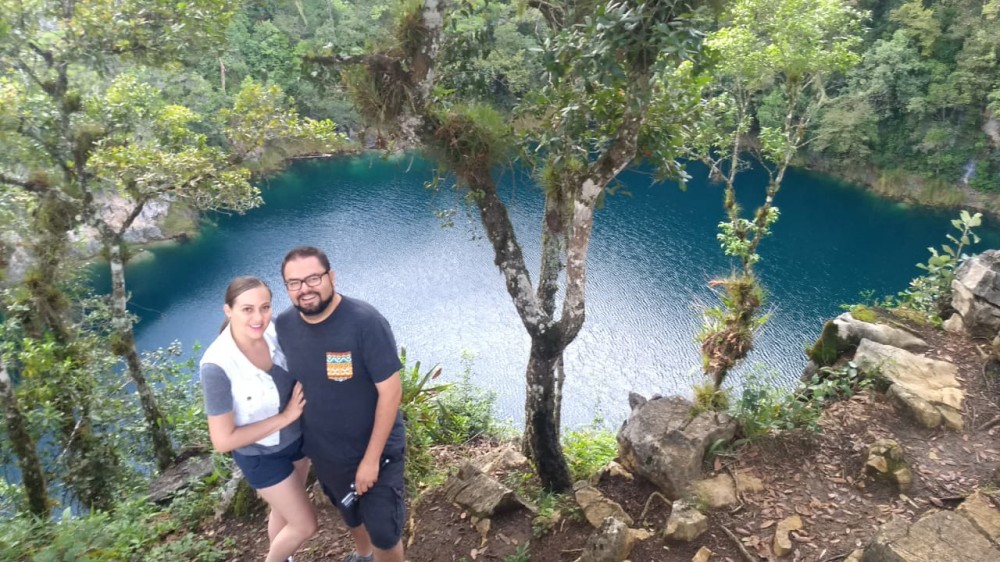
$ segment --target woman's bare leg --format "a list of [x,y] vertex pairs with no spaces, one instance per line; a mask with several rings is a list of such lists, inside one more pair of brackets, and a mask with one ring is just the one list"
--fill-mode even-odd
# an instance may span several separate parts
[[271,542],[266,562],[286,562],[287,558],[296,552],[304,542],[315,534],[317,526],[315,514],[306,494],[304,484],[309,465],[308,460],[303,459],[295,463],[295,471],[287,478],[278,484],[258,490],[270,507],[268,531]]

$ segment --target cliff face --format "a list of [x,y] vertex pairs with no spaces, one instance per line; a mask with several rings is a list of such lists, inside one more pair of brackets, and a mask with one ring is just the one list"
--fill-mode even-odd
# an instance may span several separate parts
[[[169,214],[173,205],[169,200],[161,199],[147,203],[140,214],[125,233],[124,240],[130,244],[141,245],[177,237],[177,233],[167,233],[165,226]],[[103,208],[103,217],[111,226],[119,229],[133,207],[127,199],[116,193],[114,194],[103,194],[96,199]],[[89,226],[84,226],[70,233],[70,238],[80,256],[85,258],[97,255],[102,248],[96,229]]]
[[[130,244],[140,246],[162,241],[185,238],[193,235],[192,228],[198,217],[197,212],[166,199],[148,202],[123,237]],[[5,264],[0,262],[0,267],[5,266],[5,275],[1,276],[5,283],[12,283],[22,279],[33,258],[22,240],[14,232],[5,232],[1,241],[6,248]],[[102,245],[96,230],[90,226],[82,226],[68,233],[73,256],[81,260],[88,260],[100,255]],[[117,193],[102,193],[95,198],[102,209],[104,220],[114,227],[120,227],[133,208],[128,200]]]

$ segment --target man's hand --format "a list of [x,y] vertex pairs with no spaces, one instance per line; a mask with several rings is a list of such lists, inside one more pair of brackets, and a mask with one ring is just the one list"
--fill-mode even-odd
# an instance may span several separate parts
[[356,493],[360,496],[367,492],[375,483],[378,479],[380,468],[378,459],[372,460],[364,458],[359,465],[356,472],[355,483],[355,487]]

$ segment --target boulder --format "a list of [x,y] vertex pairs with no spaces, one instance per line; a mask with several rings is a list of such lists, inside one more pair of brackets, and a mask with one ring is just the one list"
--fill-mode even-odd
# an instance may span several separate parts
[[634,474],[639,474],[657,485],[669,499],[681,498],[689,489],[692,482],[701,474],[701,466],[707,446],[718,440],[732,440],[736,431],[736,422],[724,413],[703,412],[691,419],[692,403],[680,397],[657,397],[647,400],[633,393],[629,398],[633,407],[630,415],[617,435],[620,462],[625,468]]
[[513,491],[484,473],[471,463],[467,463],[462,466],[457,474],[450,477],[443,487],[446,498],[479,518],[487,518],[497,514],[528,507]]
[[170,502],[176,493],[197,483],[211,475],[214,471],[214,464],[210,453],[200,452],[187,456],[181,455],[181,460],[168,467],[164,472],[151,483],[149,497],[155,503],[165,504]]
[[953,296],[952,307],[961,315],[962,323],[969,334],[975,337],[994,338],[1000,329],[1000,251],[988,250],[967,260],[956,270],[956,276],[952,283]]
[[833,320],[834,325],[837,329],[836,335],[846,346],[855,347],[864,339],[891,346],[912,351],[917,351],[927,349],[927,343],[920,338],[904,330],[883,324],[856,320],[850,312],[845,312]]
[[692,504],[684,500],[677,500],[673,502],[672,509],[663,533],[664,539],[686,542],[691,542],[708,530],[708,518]]
[[951,363],[932,359],[900,349],[868,340],[861,340],[853,361],[863,369],[877,371],[891,383],[888,394],[896,399],[896,403],[908,411],[924,426],[930,428],[936,427],[942,423],[955,430],[961,430],[963,426],[962,413],[964,394],[957,379],[957,368]]
[[865,549],[863,562],[960,562],[1000,560],[1000,551],[963,516],[949,511],[935,511],[925,515],[912,524],[900,517],[895,517],[880,529]]
[[982,493],[977,491],[964,500],[955,511],[965,516],[980,533],[995,543],[1000,542],[1000,513]]
[[633,520],[618,503],[606,497],[598,490],[585,481],[579,481],[574,486],[574,495],[586,518],[595,528],[601,526],[608,517],[613,517],[623,522],[628,526],[633,525]]
[[582,555],[576,562],[622,562],[628,558],[634,543],[634,538],[627,525],[620,520],[609,516],[588,539]]

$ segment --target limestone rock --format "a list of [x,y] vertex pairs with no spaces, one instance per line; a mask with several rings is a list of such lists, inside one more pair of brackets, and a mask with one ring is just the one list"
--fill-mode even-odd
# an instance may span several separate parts
[[639,528],[641,529],[630,528],[629,531],[632,537],[634,542],[640,542],[648,540],[655,537],[656,533],[650,530]]
[[763,490],[763,484],[760,479],[745,471],[736,471],[732,477],[727,473],[719,474],[712,478],[696,481],[693,485],[696,495],[711,509],[718,509],[737,505],[740,494],[753,494]]
[[963,562],[1000,560],[1000,551],[978,532],[964,516],[948,511],[933,511],[911,524],[900,517],[894,518],[879,531],[865,549],[863,562]]
[[634,476],[620,464],[612,460],[610,461],[596,472],[590,479],[590,483],[593,485],[597,485],[606,478],[619,478],[630,481],[634,481]]
[[971,495],[955,510],[966,517],[979,532],[995,543],[1000,542],[1000,513],[984,495],[977,491]]
[[521,508],[527,506],[514,492],[494,479],[488,476],[471,463],[466,463],[460,469],[458,474],[451,477],[445,484],[443,490],[448,500],[453,502],[480,518],[487,518],[497,514]]
[[801,519],[797,514],[786,518],[777,524],[773,541],[772,550],[776,556],[784,556],[792,551],[794,547],[789,532],[796,530],[800,530],[804,527]]
[[605,497],[600,491],[584,481],[579,481],[574,486],[575,499],[582,509],[587,520],[593,527],[600,527],[609,516],[624,522],[627,527],[633,525],[633,520],[618,503]]
[[622,562],[628,558],[633,546],[633,538],[627,525],[620,520],[613,517],[608,517],[593,534],[589,537],[583,553],[577,562]]
[[696,481],[693,486],[699,499],[704,501],[708,508],[713,509],[717,509],[732,506],[738,502],[735,484],[732,477],[727,474],[719,474],[712,478]]
[[164,472],[151,483],[149,497],[153,502],[162,504],[169,503],[176,493],[210,476],[214,471],[214,466],[211,455],[207,453],[202,453],[186,457],[167,468]]
[[675,500],[663,534],[665,539],[686,542],[691,542],[705,532],[708,527],[708,518],[691,504],[683,500]]
[[912,472],[906,464],[902,447],[893,439],[879,439],[869,447],[864,469],[866,474],[896,483],[901,491],[908,490],[912,482]]
[[618,433],[619,457],[623,466],[632,473],[643,476],[658,486],[667,497],[676,499],[684,495],[701,472],[701,464],[708,445],[720,439],[729,440],[735,436],[736,424],[727,414],[704,412],[691,419],[690,414],[692,403],[680,397],[653,398],[648,401],[636,395],[630,397],[630,404],[634,404],[631,414]]
[[989,137],[992,142],[993,146],[1000,146],[1000,121],[994,113],[987,111],[988,118],[984,122],[982,126],[983,132]]
[[850,312],[845,312],[833,320],[837,330],[837,336],[845,344],[854,348],[864,339],[891,346],[912,351],[927,349],[926,341],[904,330],[883,324],[867,322],[855,319]]
[[891,383],[889,395],[895,398],[898,405],[909,411],[925,427],[933,428],[943,423],[952,429],[961,430],[963,426],[962,413],[964,394],[957,379],[957,368],[952,363],[931,359],[901,349],[862,339],[853,360],[863,369],[876,370]]
[[969,334],[975,337],[993,338],[1000,329],[1000,251],[988,250],[967,260],[956,270],[956,276],[952,283],[953,296],[952,305],[961,316],[964,325]]
[[864,549],[857,549],[853,551],[845,558],[844,562],[863,562]]
[[708,562],[713,554],[711,550],[703,546],[697,551],[695,555],[692,559],[692,562]]
[[311,499],[311,503],[316,507],[325,507],[330,505],[330,500],[326,495],[321,482],[318,479],[313,482],[312,486],[308,488],[308,495]]
[[480,459],[473,461],[476,466],[485,474],[491,474],[497,470],[510,470],[524,467],[528,465],[528,459],[521,453],[512,447],[508,446],[496,451],[489,453]]
[[952,333],[961,334],[965,333],[966,331],[964,323],[960,314],[954,314],[944,321],[942,327],[947,331]]
[[764,491],[764,484],[762,480],[750,472],[745,470],[737,470],[735,473],[737,490],[739,494],[755,494]]

